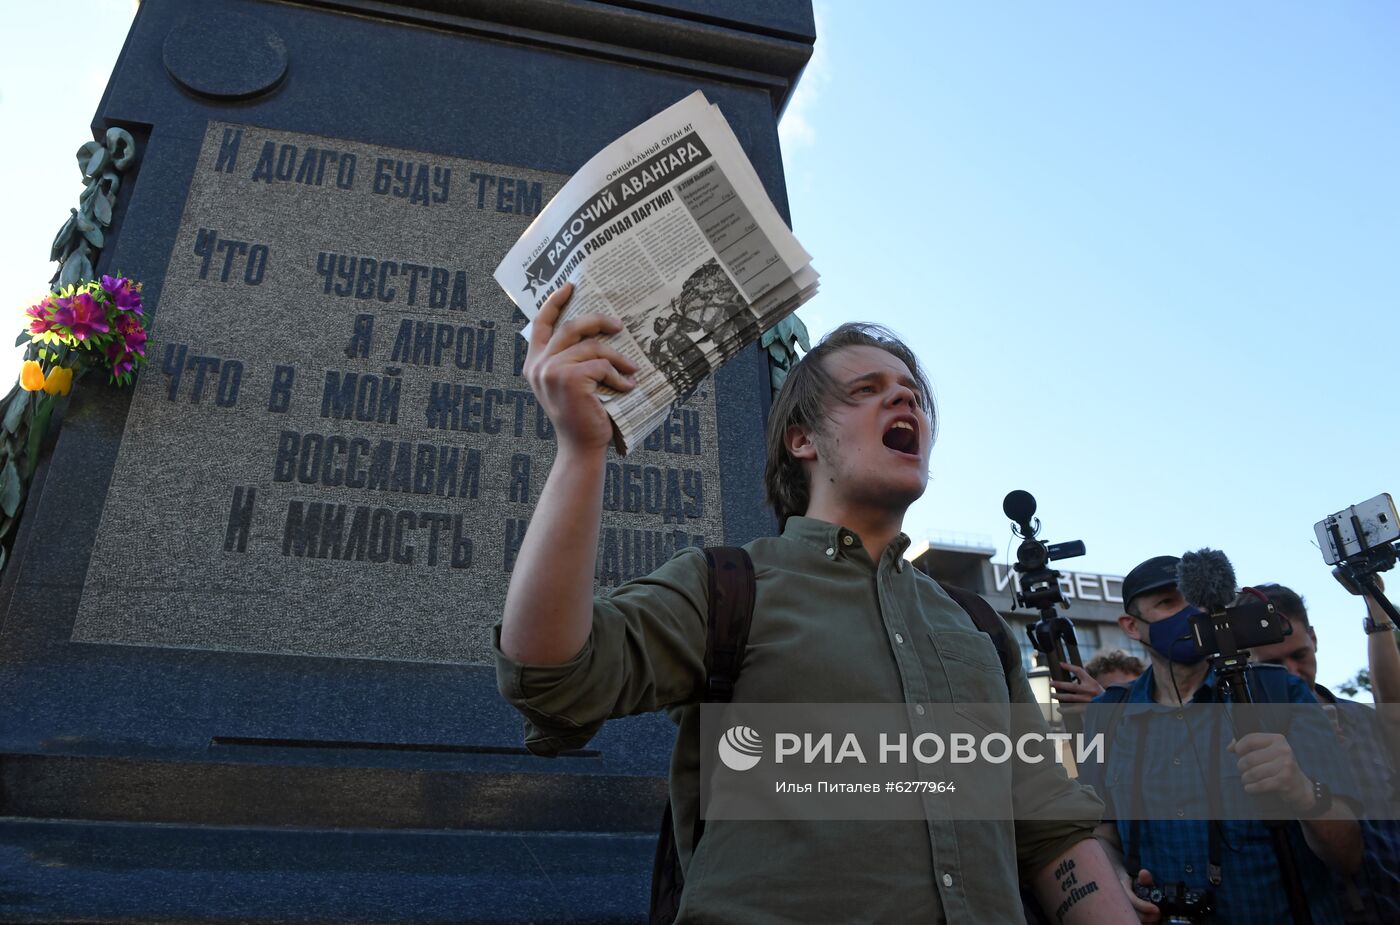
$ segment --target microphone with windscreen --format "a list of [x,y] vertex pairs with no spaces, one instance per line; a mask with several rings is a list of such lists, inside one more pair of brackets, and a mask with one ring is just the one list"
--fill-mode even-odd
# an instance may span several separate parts
[[1280,615],[1264,593],[1248,587],[1237,593],[1235,571],[1227,556],[1219,550],[1205,548],[1183,554],[1178,567],[1178,586],[1185,600],[1204,612],[1191,619],[1191,626],[1198,646],[1208,659],[1233,657],[1250,648],[1282,642],[1292,631],[1291,622]]
[[1208,612],[1223,610],[1236,598],[1236,578],[1234,569],[1227,556],[1219,550],[1204,548],[1194,552],[1184,553],[1178,566],[1178,586],[1188,603]]
[[1006,516],[1021,527],[1021,532],[1033,534],[1038,531],[1038,522],[1033,528],[1029,526],[1032,518],[1037,510],[1037,502],[1032,494],[1024,490],[1013,490],[1006,495],[1003,502],[1003,511]]

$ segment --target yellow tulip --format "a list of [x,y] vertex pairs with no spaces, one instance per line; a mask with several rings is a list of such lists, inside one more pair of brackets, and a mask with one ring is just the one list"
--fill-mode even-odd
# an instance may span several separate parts
[[73,372],[71,368],[59,366],[52,369],[49,373],[43,385],[43,390],[50,395],[67,395],[71,389]]
[[45,376],[39,361],[29,360],[22,364],[20,380],[21,387],[26,391],[36,391],[44,388],[46,383]]

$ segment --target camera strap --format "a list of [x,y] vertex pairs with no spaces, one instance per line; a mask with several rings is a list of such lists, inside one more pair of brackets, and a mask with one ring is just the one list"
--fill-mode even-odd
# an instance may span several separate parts
[[[1211,814],[1208,835],[1208,880],[1213,887],[1219,887],[1222,878],[1221,855],[1223,839],[1223,809],[1220,790],[1222,779],[1221,774],[1222,744],[1218,735],[1213,728],[1212,734],[1209,776],[1206,785]],[[1215,699],[1219,701],[1218,685],[1214,693]],[[1215,718],[1218,723],[1221,719],[1217,713]]]
[[1135,883],[1142,868],[1139,847],[1141,843],[1141,826],[1144,813],[1142,792],[1143,784],[1142,774],[1146,744],[1146,736],[1140,727],[1135,736],[1134,760],[1131,780],[1134,786],[1133,797],[1132,817],[1129,822],[1128,842],[1125,861],[1130,878]]
[[[1143,771],[1147,737],[1140,728],[1135,743],[1132,777],[1134,783],[1133,818],[1129,820],[1127,845],[1125,855],[1125,868],[1134,882],[1142,868],[1140,851],[1142,818],[1144,814],[1142,791]],[[1217,787],[1208,782],[1207,789],[1212,818],[1208,822],[1208,881],[1212,887],[1219,887],[1222,877],[1221,855],[1223,843],[1222,823],[1223,811]],[[1212,738],[1210,780],[1218,782],[1220,778],[1221,748],[1218,735]]]

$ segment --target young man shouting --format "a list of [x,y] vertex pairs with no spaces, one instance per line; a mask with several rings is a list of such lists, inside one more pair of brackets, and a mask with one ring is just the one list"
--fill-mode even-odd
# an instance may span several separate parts
[[[672,805],[686,883],[680,922],[1020,922],[1019,878],[1032,884],[1042,906],[1065,922],[1130,922],[1136,919],[1093,832],[1102,805],[1052,763],[1032,766],[1031,790],[1077,822],[962,822],[936,818],[889,821],[710,821],[693,853],[690,849],[698,813],[699,721],[708,603],[706,560],[699,549],[685,550],[651,574],[594,600],[592,589],[610,423],[596,392],[600,386],[629,390],[635,366],[595,337],[621,329],[615,320],[596,315],[555,324],[572,291],[567,287],[548,301],[535,320],[524,372],[558,434],[558,453],[517,560],[497,638],[499,688],[527,719],[526,744],[539,755],[582,746],[609,717],[681,707],[671,774]],[[879,327],[847,324],[833,332],[791,371],[770,415],[766,485],[783,533],[748,544],[756,574],[754,618],[733,699],[761,703],[867,703],[922,704],[1034,702],[1020,666],[1005,677],[994,644],[936,583],[905,562],[904,512],[925,490],[935,423],[926,380],[909,348]]]

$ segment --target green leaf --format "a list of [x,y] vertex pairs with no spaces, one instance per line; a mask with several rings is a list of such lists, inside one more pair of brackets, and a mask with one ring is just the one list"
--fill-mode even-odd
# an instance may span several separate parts
[[83,280],[92,276],[92,264],[86,252],[85,254],[86,245],[82,245],[65,259],[59,277],[59,282],[61,286],[71,287]]
[[100,142],[94,140],[87,142],[81,146],[76,153],[76,157],[80,168],[84,167],[103,146]]
[[47,431],[55,402],[51,400],[39,402],[30,427],[28,445],[26,449],[26,478],[31,477],[38,463],[39,449]]
[[69,286],[81,279],[82,259],[81,252],[76,250],[64,260],[59,277],[59,286]]
[[6,515],[11,517],[15,516],[23,496],[23,487],[18,470],[15,465],[13,460],[6,460],[3,469],[0,469],[0,508]]
[[12,435],[18,433],[21,422],[29,402],[29,393],[22,391],[11,396],[4,415],[3,424],[4,430]]
[[106,149],[98,146],[97,150],[87,161],[83,168],[83,173],[85,177],[93,177],[98,175],[107,164],[108,156]]
[[76,223],[77,209],[71,209],[69,217],[62,226],[52,245],[50,260],[55,261],[64,259],[68,249],[68,244],[76,229]]
[[30,339],[30,334],[28,330],[23,330],[17,337],[14,345],[17,347],[26,344]]

